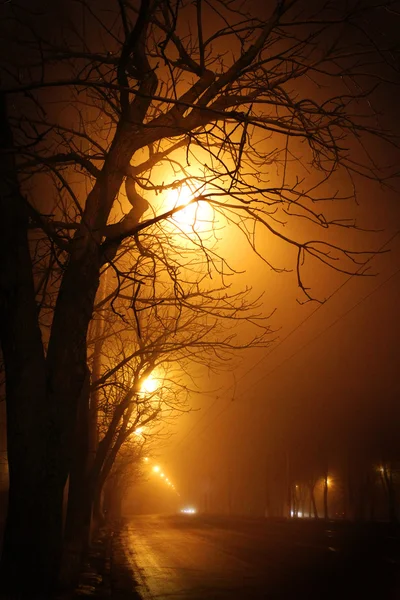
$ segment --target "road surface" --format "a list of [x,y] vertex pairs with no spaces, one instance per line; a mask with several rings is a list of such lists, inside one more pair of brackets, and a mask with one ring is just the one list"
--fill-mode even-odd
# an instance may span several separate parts
[[375,598],[381,600],[400,600],[400,539],[397,533],[384,526],[369,527],[305,522],[276,523],[259,520],[214,518],[189,515],[167,517],[146,515],[130,518],[120,533],[120,545],[126,562],[136,578],[138,595],[145,600],[212,600],[291,599],[306,598],[310,600]]

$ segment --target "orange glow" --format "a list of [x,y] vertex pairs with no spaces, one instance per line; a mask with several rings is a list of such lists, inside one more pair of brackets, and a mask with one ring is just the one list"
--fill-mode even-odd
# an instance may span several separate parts
[[214,220],[214,212],[211,206],[206,201],[190,202],[200,195],[205,191],[199,192],[192,191],[188,185],[184,184],[181,186],[173,189],[167,192],[165,198],[165,209],[170,210],[176,207],[186,207],[174,214],[173,219],[177,224],[185,233],[189,233],[194,230],[198,232],[210,229],[211,224]]
[[146,393],[150,394],[155,392],[159,386],[160,385],[160,381],[156,378],[153,377],[153,375],[151,375],[142,383],[141,388],[142,393]]

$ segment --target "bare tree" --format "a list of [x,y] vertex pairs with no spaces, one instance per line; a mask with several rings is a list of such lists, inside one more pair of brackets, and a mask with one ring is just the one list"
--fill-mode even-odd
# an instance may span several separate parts
[[[98,507],[104,485],[122,448],[129,438],[140,433],[148,438],[156,423],[167,424],[182,412],[188,410],[187,398],[197,382],[190,374],[195,365],[206,365],[208,369],[220,370],[231,366],[231,357],[237,350],[269,343],[269,325],[254,313],[255,304],[246,300],[247,292],[218,298],[219,290],[202,291],[193,273],[190,286],[193,290],[186,298],[176,297],[171,289],[169,295],[137,296],[135,310],[130,309],[132,298],[127,293],[128,284],[113,301],[113,310],[104,300],[107,294],[116,295],[111,277],[109,290],[103,284],[96,314],[88,341],[88,358],[91,375],[90,393],[85,402],[81,399],[77,422],[75,452],[69,477],[68,508],[64,535],[63,580],[68,581],[75,578],[88,540],[92,511]],[[257,321],[259,333],[241,344],[231,330],[233,306],[236,318]],[[168,284],[162,286],[164,294],[168,294]],[[240,318],[236,315],[240,299]]]
[[121,508],[122,500],[127,491],[144,476],[142,468],[142,460],[149,446],[144,439],[129,439],[124,445],[113,466],[106,481],[102,502],[102,508],[107,518],[112,518],[117,519],[121,517]]
[[[396,139],[381,127],[372,107],[376,87],[398,76],[394,51],[372,28],[375,17],[384,18],[393,3],[312,3],[299,0],[283,0],[248,12],[240,2],[120,1],[111,4],[78,2],[58,19],[21,1],[3,4],[3,28],[9,56],[2,64],[1,127],[1,198],[0,333],[6,372],[10,498],[2,562],[2,585],[17,595],[28,581],[30,589],[44,594],[56,581],[62,546],[62,497],[72,460],[77,414],[87,402],[90,375],[87,365],[87,335],[102,270],[108,265],[114,274],[115,292],[105,301],[110,302],[125,292],[135,319],[141,302],[162,298],[166,272],[175,297],[195,311],[210,312],[203,299],[211,278],[226,286],[233,273],[218,241],[223,229],[239,231],[252,250],[260,254],[256,239],[277,240],[286,245],[300,286],[307,298],[313,297],[302,271],[306,260],[329,266],[346,273],[357,271],[365,256],[337,244],[325,230],[355,226],[330,210],[328,203],[355,197],[360,176],[383,184],[392,173],[378,162],[374,148],[386,143],[397,149]],[[213,301],[229,307],[231,318],[239,317],[242,303],[220,288]],[[191,224],[178,216],[192,211]],[[176,239],[180,239],[181,252],[176,251]],[[195,272],[195,289],[189,289]]]

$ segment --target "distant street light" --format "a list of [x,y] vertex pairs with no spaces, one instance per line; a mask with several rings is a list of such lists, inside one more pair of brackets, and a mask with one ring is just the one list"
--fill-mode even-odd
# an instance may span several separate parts
[[[155,465],[151,468],[153,472],[159,474],[160,478],[179,496],[181,495],[177,492],[175,487],[169,479],[165,475],[161,470],[161,468],[159,465]],[[143,460],[147,463],[149,462],[149,458],[144,456]]]

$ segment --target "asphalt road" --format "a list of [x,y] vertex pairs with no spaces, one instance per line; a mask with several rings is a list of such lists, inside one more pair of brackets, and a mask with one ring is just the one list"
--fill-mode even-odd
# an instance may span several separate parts
[[158,599],[179,600],[209,600],[292,599],[325,600],[364,599],[400,600],[400,538],[398,533],[385,526],[363,527],[343,524],[302,522],[295,523],[226,519],[186,515],[169,517],[155,516],[143,516],[130,518],[120,533],[120,543],[127,564],[134,574],[139,594],[144,600]]

